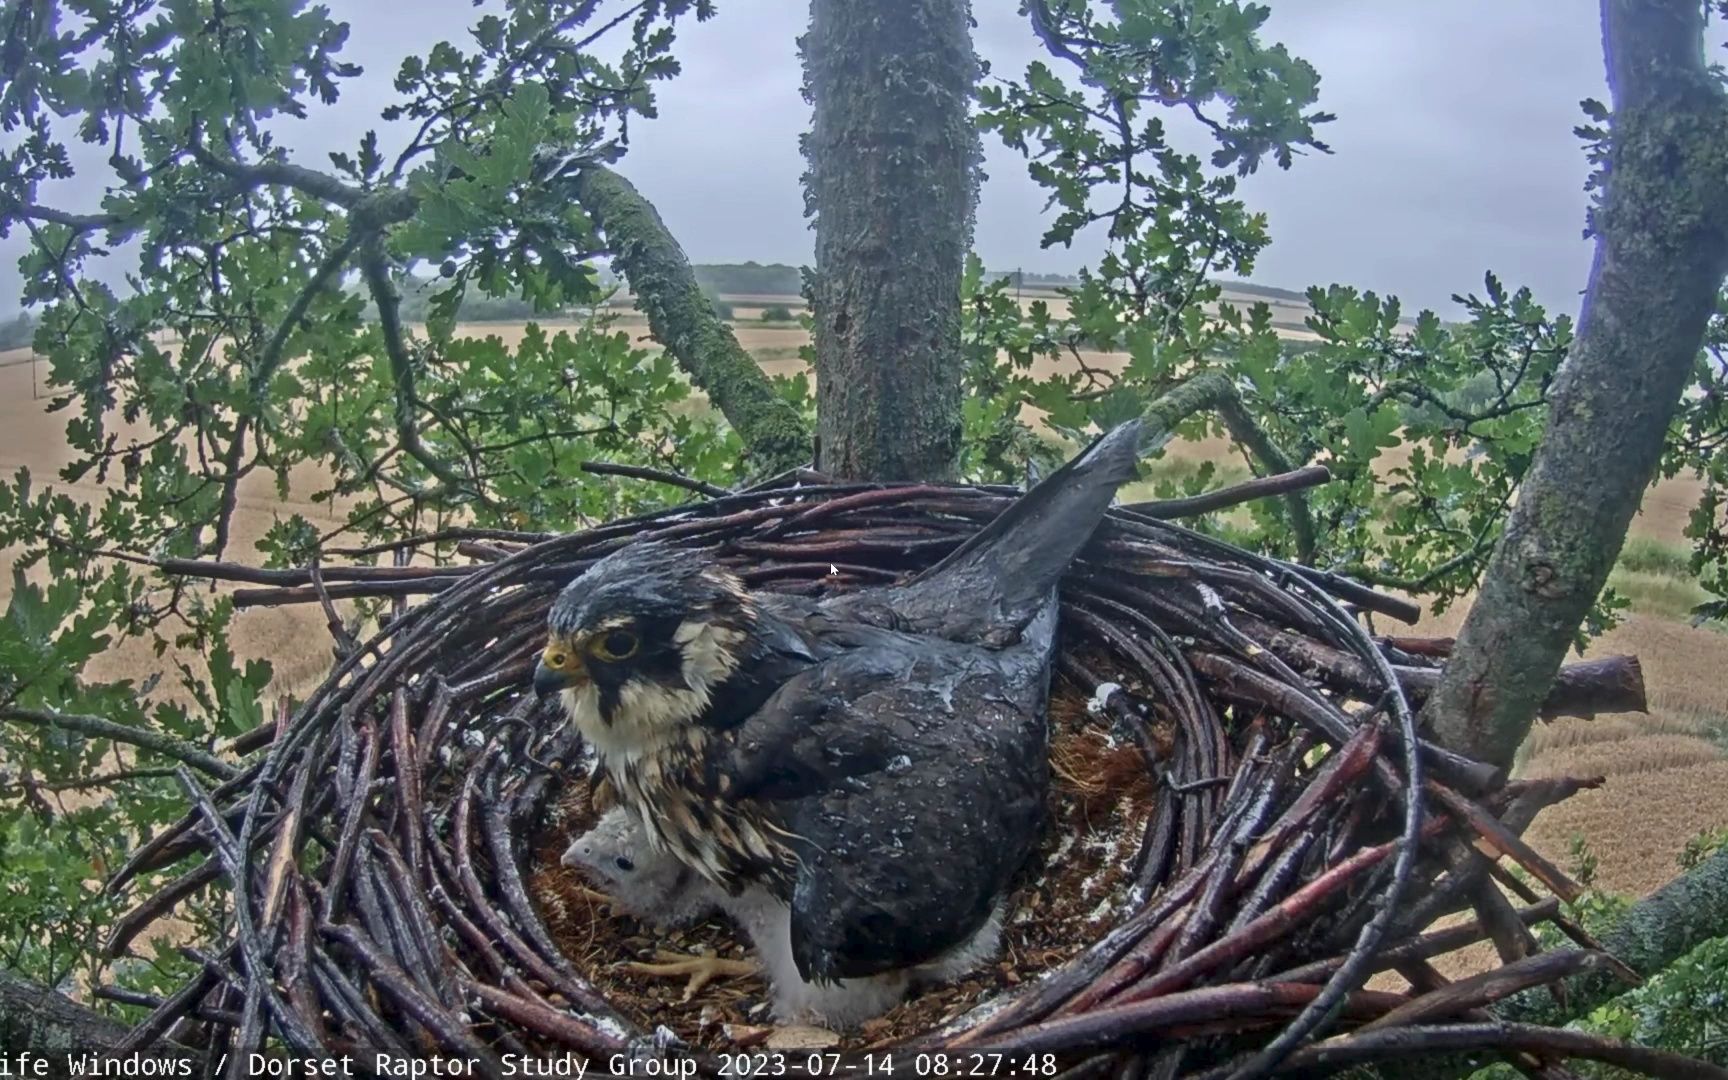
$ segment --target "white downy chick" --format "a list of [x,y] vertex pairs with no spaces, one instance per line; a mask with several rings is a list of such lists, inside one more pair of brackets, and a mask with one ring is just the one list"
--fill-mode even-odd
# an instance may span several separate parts
[[621,807],[608,811],[592,829],[575,839],[563,853],[561,863],[579,870],[622,911],[663,930],[691,925],[715,912],[721,893],[682,863],[649,847],[641,830]]

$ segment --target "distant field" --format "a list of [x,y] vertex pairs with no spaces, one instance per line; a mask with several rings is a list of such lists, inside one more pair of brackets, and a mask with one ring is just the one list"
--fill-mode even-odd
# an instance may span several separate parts
[[[1545,814],[1530,832],[1538,846],[1563,862],[1571,835],[1584,835],[1600,858],[1599,881],[1605,888],[1643,894],[1674,875],[1674,858],[1687,839],[1702,827],[1728,825],[1728,678],[1728,633],[1689,626],[1678,616],[1696,589],[1660,550],[1676,544],[1698,492],[1696,482],[1664,481],[1649,492],[1633,532],[1649,548],[1618,571],[1617,582],[1635,601],[1635,612],[1623,626],[1593,645],[1591,653],[1629,652],[1641,656],[1652,697],[1650,715],[1560,721],[1533,732],[1519,765],[1524,774],[1604,773],[1610,782]],[[0,353],[0,473],[27,465],[42,483],[51,480],[68,457],[63,438],[65,414],[48,414],[32,393],[32,367],[27,350]],[[323,676],[330,663],[329,638],[316,607],[248,610],[235,621],[234,648],[242,657],[265,656],[275,665],[279,693],[303,692]],[[778,303],[800,313],[805,305],[798,296],[754,294],[726,298],[735,305],[735,334],[770,373],[789,374],[803,369],[796,350],[809,339],[800,327],[761,323],[760,310]],[[334,521],[332,508],[306,501],[317,477],[302,471],[288,500],[279,500],[267,475],[257,474],[242,485],[233,557],[250,558],[253,544],[280,514],[299,512],[316,521]],[[94,679],[141,679],[168,666],[142,644],[128,642],[95,659],[89,670]],[[1167,468],[1182,469],[1209,458],[1225,465],[1220,478],[1241,474],[1241,465],[1213,443],[1172,446]],[[1232,302],[1272,301],[1278,323],[1299,326],[1307,309],[1299,298],[1231,292]],[[463,324],[461,333],[516,342],[524,332],[520,324]],[[1424,632],[1451,633],[1462,616],[1459,609],[1423,622]],[[648,328],[639,314],[622,314],[620,328],[645,339]],[[1041,299],[1061,311],[1066,302],[1048,290],[1028,289],[1022,300]],[[0,552],[0,603],[11,593],[6,553]],[[1119,355],[1091,353],[1087,362],[1112,369],[1124,361]],[[102,494],[96,485],[72,485],[74,492],[94,500]]]

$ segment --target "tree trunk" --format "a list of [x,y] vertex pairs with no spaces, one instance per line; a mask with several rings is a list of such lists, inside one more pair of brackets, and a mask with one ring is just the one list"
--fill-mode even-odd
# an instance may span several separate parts
[[124,1025],[94,1012],[53,991],[0,969],[0,1051],[25,1050],[41,1053],[70,1050],[95,1050],[111,1048],[125,1037],[127,1030]]
[[806,95],[813,105],[812,131],[805,137],[807,213],[815,217],[816,271],[810,283],[818,390],[819,468],[838,477],[886,480],[952,479],[961,443],[960,283],[971,236],[977,189],[978,137],[967,116],[978,69],[971,42],[968,0],[812,0],[810,29],[802,41]]
[[778,395],[773,386],[702,293],[687,258],[652,206],[623,176],[603,166],[591,165],[577,173],[575,195],[607,240],[646,317],[652,333],[723,415],[744,442],[752,471],[758,475],[776,473],[807,464],[811,459],[811,436],[795,406]]
[[1510,764],[1588,610],[1601,591],[1659,459],[1668,425],[1698,352],[1727,265],[1728,97],[1704,65],[1703,6],[1695,0],[1602,0],[1602,22],[1614,111],[1602,199],[1591,217],[1597,245],[1575,343],[1555,383],[1550,420],[1440,686],[1425,708],[1423,718],[1448,748],[1500,765]]

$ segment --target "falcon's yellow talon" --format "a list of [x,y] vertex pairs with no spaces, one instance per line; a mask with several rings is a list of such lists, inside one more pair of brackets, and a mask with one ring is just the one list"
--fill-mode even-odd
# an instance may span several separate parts
[[760,965],[752,960],[737,960],[718,957],[708,953],[691,955],[663,950],[655,950],[656,962],[627,962],[624,966],[639,973],[659,977],[689,977],[681,1001],[687,1002],[712,980],[756,976],[762,973]]

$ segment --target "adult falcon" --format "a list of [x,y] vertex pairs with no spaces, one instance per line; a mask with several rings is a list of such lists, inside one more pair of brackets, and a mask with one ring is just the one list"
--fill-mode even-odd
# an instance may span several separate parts
[[1021,498],[937,565],[903,583],[817,600],[751,591],[707,554],[647,542],[629,546],[598,561],[561,593],[549,612],[549,638],[533,678],[540,696],[554,695],[598,756],[598,766],[655,851],[671,855],[732,897],[764,890],[785,910],[791,957],[801,980],[816,986],[907,972],[962,949],[984,928],[1038,839],[1048,783],[1046,706],[1057,619],[1057,582],[1100,521],[1118,487],[1135,475],[1142,425],[1116,427]]

